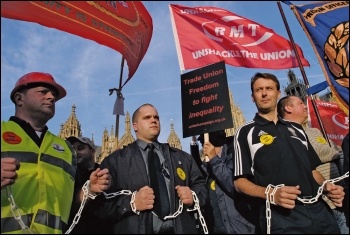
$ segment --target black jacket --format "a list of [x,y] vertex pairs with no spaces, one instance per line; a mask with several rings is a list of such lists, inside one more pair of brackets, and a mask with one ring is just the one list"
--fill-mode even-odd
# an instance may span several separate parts
[[196,159],[197,164],[201,164],[202,172],[206,180],[207,186],[209,190],[209,197],[205,206],[203,207],[205,219],[208,227],[209,233],[214,234],[254,234],[255,230],[254,219],[253,212],[250,207],[250,206],[246,201],[240,200],[239,193],[234,190],[233,181],[233,170],[234,166],[233,157],[233,151],[231,139],[228,139],[227,144],[223,144],[221,156],[216,156],[208,162],[202,162],[200,158],[199,147],[197,144],[191,144],[190,148],[193,158]]
[[[132,192],[136,191],[145,186],[149,185],[146,166],[140,149],[136,141],[122,149],[116,151],[104,159],[100,166],[101,169],[108,168],[111,176],[111,180],[112,184],[107,193],[118,192],[122,190],[129,190]],[[171,214],[175,213],[179,206],[179,199],[175,187],[177,185],[190,187],[191,190],[195,192],[199,200],[201,206],[203,206],[207,197],[207,190],[204,179],[198,167],[191,156],[187,153],[181,150],[171,147],[167,144],[161,144],[162,151],[166,162],[170,163],[168,167],[170,174],[170,188],[175,189],[170,194]],[[143,211],[138,215],[133,212],[130,205],[131,195],[120,195],[111,199],[105,199],[100,196],[96,202],[102,205],[97,213],[104,214],[113,218],[114,223],[114,233],[133,234],[153,234],[152,215],[151,211]],[[182,213],[174,219],[174,229],[176,234],[190,234],[198,233],[194,216],[194,212],[188,212],[186,206],[184,206]],[[180,174],[182,170],[185,174]]]
[[[113,228],[112,223],[110,219],[106,218],[101,219],[95,215],[95,206],[89,198],[85,204],[83,209],[81,213],[81,216],[78,222],[74,227],[70,234],[110,234],[113,232]],[[71,226],[76,215],[79,210],[81,205],[80,198],[80,194],[82,187],[85,183],[90,178],[90,174],[94,171],[90,170],[82,169],[78,167],[75,179],[75,188],[73,201],[71,209],[69,221],[68,225]],[[96,170],[100,165],[96,163],[93,169]]]

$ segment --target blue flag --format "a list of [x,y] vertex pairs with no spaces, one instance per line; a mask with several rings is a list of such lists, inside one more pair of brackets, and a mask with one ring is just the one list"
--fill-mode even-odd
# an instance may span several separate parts
[[[291,7],[299,22],[306,33],[316,53],[318,59],[322,68],[325,73],[326,80],[333,94],[340,105],[347,114],[349,113],[349,1],[330,1],[328,2],[320,2],[304,5],[295,5]],[[290,2],[286,1],[284,2],[289,5]]]
[[306,89],[307,94],[309,95],[313,95],[320,92],[321,91],[327,88],[328,86],[328,85],[327,81],[323,81],[325,82],[322,82]]

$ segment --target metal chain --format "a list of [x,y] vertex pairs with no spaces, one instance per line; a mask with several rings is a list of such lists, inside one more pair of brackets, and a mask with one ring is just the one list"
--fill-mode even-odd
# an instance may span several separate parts
[[297,197],[297,201],[298,200],[303,203],[307,204],[311,204],[317,201],[320,196],[322,196],[323,191],[325,184],[329,182],[330,183],[334,183],[344,179],[348,177],[349,177],[349,170],[348,172],[344,174],[345,175],[333,179],[325,180],[321,186],[319,188],[317,194],[314,198],[308,199],[304,199]]
[[108,193],[103,192],[104,195],[106,199],[108,199],[121,195],[132,195],[133,193],[129,190],[122,190],[117,192],[106,194]]
[[[95,193],[90,190],[90,180],[87,180],[84,184],[82,188],[83,192],[83,199],[80,205],[80,207],[78,211],[74,217],[73,221],[71,225],[67,231],[66,230],[65,234],[69,234],[74,228],[79,221],[81,217],[81,214],[88,199],[89,198],[93,200],[100,194]],[[107,194],[103,192],[106,196]],[[118,195],[120,195],[119,193]]]
[[[74,218],[72,223],[68,230],[64,234],[68,234],[72,231],[75,226],[79,221],[81,217],[81,214],[88,199],[89,198],[94,200],[99,194],[91,192],[90,187],[90,180],[87,180],[82,188],[83,192],[83,199],[81,203],[80,207],[77,213]],[[31,234],[34,233],[26,226],[21,218],[21,216],[13,198],[12,193],[10,186],[7,186],[6,190],[11,206],[12,213],[21,226],[22,230]],[[132,195],[130,203],[133,212],[139,214],[140,212],[136,210],[136,208],[134,204],[135,200],[135,196],[137,191],[132,192],[129,190],[123,190],[116,192],[108,194],[104,192],[103,193],[106,199],[110,199],[119,195]],[[208,235],[208,231],[205,220],[202,214],[200,209],[199,200],[195,192],[191,191],[194,201],[194,205],[193,209],[187,209],[187,211],[192,211],[197,210],[199,215],[200,222],[203,228],[204,233]],[[163,220],[174,219],[183,212],[183,202],[179,199],[179,206],[177,211],[173,215],[165,216]],[[152,214],[156,215],[153,211]],[[17,211],[18,217],[16,214]]]
[[[275,186],[274,186],[271,184],[269,184],[266,189],[265,191],[266,199],[266,212],[267,230],[267,234],[270,234],[271,222],[271,215],[272,215],[270,207],[270,203],[276,205],[276,204],[274,201],[274,195],[277,190],[278,189],[286,185],[282,184],[279,185]],[[270,194],[270,189],[273,188],[273,190]]]
[[[78,211],[73,220],[72,224],[65,234],[69,234],[73,229],[77,223],[78,223],[81,216],[82,211],[88,198],[94,199],[99,195],[92,192],[91,193],[90,186],[90,181],[88,180],[83,186],[82,188],[84,193],[82,202]],[[33,234],[33,233],[30,229],[23,221],[19,210],[17,206],[13,197],[11,185],[6,187],[6,191],[8,198],[9,202],[10,200],[11,210],[13,215],[20,225],[23,232],[27,234]]]
[[140,214],[140,211],[136,209],[135,200],[136,195],[137,191],[134,191],[132,194],[130,204],[132,211],[138,215]]
[[7,196],[11,206],[11,210],[14,217],[18,222],[20,225],[23,232],[27,234],[33,234],[33,233],[27,225],[26,226],[21,217],[21,215],[19,209],[16,204],[14,200],[12,192],[12,188],[10,184],[9,186],[6,187],[6,190]]
[[205,220],[202,214],[200,209],[199,200],[195,192],[193,191],[191,191],[193,196],[193,199],[195,204],[193,209],[187,209],[187,211],[192,211],[197,210],[199,215],[199,219],[203,229],[204,233],[207,234],[209,233],[206,224]]
[[[88,180],[82,187],[84,195],[79,209],[73,220],[72,224],[65,234],[69,234],[75,226],[79,221],[82,212],[86,202],[88,198],[95,199],[99,194],[91,192],[90,187],[90,181]],[[265,190],[266,198],[266,208],[267,230],[267,234],[270,234],[271,222],[271,214],[270,203],[276,205],[274,199],[274,195],[276,191],[280,188],[284,186],[284,184],[279,185],[275,186],[269,184]],[[21,228],[24,233],[33,234],[29,227],[22,221],[21,215],[13,197],[12,192],[11,186],[7,186],[6,189],[7,196],[11,206],[11,210],[14,217],[18,222],[20,224]],[[343,175],[333,179],[325,180],[318,190],[317,194],[314,198],[308,199],[302,199],[298,197],[296,198],[303,203],[307,204],[311,204],[317,201],[320,196],[322,195],[323,189],[326,183],[334,183],[346,178],[349,177],[349,171]],[[119,195],[132,195],[130,203],[132,209],[135,213],[139,214],[139,212],[137,213],[134,203],[135,197],[137,191],[133,192],[133,193],[129,190],[120,190],[122,191],[106,194],[108,193],[103,192],[106,199],[110,199]],[[193,196],[194,204],[193,209],[187,209],[187,211],[191,211],[198,210],[199,218],[205,234],[208,234],[208,231],[205,220],[201,212],[198,198],[195,192],[191,191]],[[166,216],[163,220],[171,219],[175,219],[178,215],[182,213],[183,207],[183,202],[179,199],[179,207],[177,211],[172,215]],[[269,192],[272,187],[274,189],[271,193]]]
[[[278,189],[286,185],[282,184],[275,186],[269,184],[266,189],[265,191],[266,197],[266,210],[267,230],[267,234],[270,234],[271,224],[271,214],[270,203],[276,205],[274,201],[274,195],[277,190]],[[344,174],[345,175],[333,179],[325,180],[322,185],[318,188],[317,195],[314,197],[310,199],[304,199],[297,197],[298,198],[296,199],[305,204],[311,204],[316,202],[321,195],[322,195],[325,184],[329,182],[330,183],[334,183],[349,177],[349,170],[348,172]],[[273,190],[270,194],[270,188],[273,188]]]
[[84,192],[83,199],[81,203],[80,207],[77,213],[74,218],[72,223],[68,230],[64,233],[67,234],[69,234],[73,229],[75,226],[79,221],[81,217],[81,214],[84,208],[86,202],[88,198],[88,194],[85,194],[85,190]]
[[[194,206],[193,209],[187,209],[187,211],[192,211],[197,210],[199,215],[199,218],[205,234],[208,234],[208,231],[205,220],[202,214],[200,209],[199,200],[195,192],[191,191],[193,198],[194,202]],[[132,211],[138,215],[141,213],[137,210],[135,206],[135,198],[137,191],[132,192],[128,190],[123,190],[121,191],[116,193],[106,194],[104,192],[105,197],[111,198],[121,194],[132,195],[130,202],[131,207]],[[180,214],[182,213],[183,209],[183,203],[180,199],[179,201],[179,205],[178,209],[173,215],[165,216],[163,220],[174,219]],[[158,215],[156,215],[152,210],[152,214],[158,217]]]

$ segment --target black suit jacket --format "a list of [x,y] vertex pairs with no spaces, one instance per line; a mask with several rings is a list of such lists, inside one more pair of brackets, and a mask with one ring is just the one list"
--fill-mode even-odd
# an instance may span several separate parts
[[[116,151],[104,159],[100,166],[101,169],[108,168],[111,176],[112,185],[108,191],[108,193],[124,190],[136,191],[149,184],[146,167],[140,148],[135,141],[122,149]],[[199,200],[201,206],[203,206],[207,197],[207,190],[204,179],[197,165],[189,154],[181,150],[171,147],[167,144],[161,144],[162,151],[170,173],[170,188],[174,189],[170,194],[170,204],[171,214],[175,213],[179,206],[179,199],[175,187],[177,185],[190,187],[191,190],[195,192]],[[98,213],[103,213],[113,218],[114,222],[114,233],[135,234],[149,234],[153,233],[152,222],[152,215],[151,211],[144,211],[137,215],[131,210],[130,201],[132,196],[128,195],[121,195],[114,198],[107,200],[100,197],[96,202],[103,206],[99,209]],[[174,228],[176,234],[191,233],[191,234],[198,233],[194,216],[194,212],[188,212],[186,206],[184,206],[182,213],[174,219]]]

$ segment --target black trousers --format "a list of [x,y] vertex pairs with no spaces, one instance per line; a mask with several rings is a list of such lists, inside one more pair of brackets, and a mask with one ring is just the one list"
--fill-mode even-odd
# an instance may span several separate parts
[[[335,218],[329,206],[321,199],[313,204],[305,204],[297,202],[296,206],[292,209],[288,209],[280,207],[281,206],[270,205],[271,211],[271,224],[270,233],[273,234],[340,234],[339,228]],[[260,223],[263,233],[267,233],[267,229],[265,207],[260,210]]]

